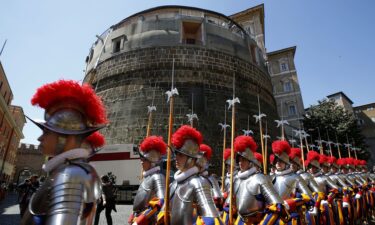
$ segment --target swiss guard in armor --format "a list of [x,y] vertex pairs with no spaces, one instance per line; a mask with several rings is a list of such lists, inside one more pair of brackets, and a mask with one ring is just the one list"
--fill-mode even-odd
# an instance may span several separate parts
[[216,176],[210,175],[208,174],[209,160],[211,159],[212,153],[212,148],[209,146],[205,144],[201,144],[200,147],[200,152],[203,153],[203,157],[201,157],[198,161],[198,167],[200,170],[200,174],[203,178],[207,179],[211,186],[211,193],[216,206],[219,210],[221,210],[223,202],[223,196]]
[[234,184],[234,198],[236,209],[238,213],[238,216],[235,222],[236,225],[248,224],[274,224],[281,217],[288,217],[284,207],[282,204],[282,200],[275,191],[269,178],[260,172],[261,163],[255,158],[254,154],[257,148],[257,145],[251,136],[237,136],[234,143],[235,151],[237,155],[237,159],[239,163],[240,170],[237,175],[237,180]]
[[281,198],[286,204],[289,208],[289,211],[291,215],[291,221],[287,224],[304,224],[304,216],[301,208],[303,204],[308,204],[308,206],[313,206],[314,203],[311,201],[312,195],[310,190],[303,179],[292,170],[294,169],[290,166],[289,155],[291,151],[290,146],[288,142],[283,140],[277,140],[272,143],[272,151],[275,156],[274,163],[276,167],[275,176],[272,181],[274,187],[276,191]]
[[308,171],[314,178],[318,185],[320,190],[324,193],[324,200],[321,201],[321,208],[322,214],[320,218],[320,224],[335,224],[331,205],[334,198],[338,192],[339,187],[327,176],[322,173],[321,169],[321,165],[326,159],[321,159],[321,155],[314,151],[309,151],[307,155],[307,159],[305,163],[308,169]]
[[147,225],[156,223],[156,217],[164,203],[165,185],[165,176],[160,171],[160,167],[159,165],[162,159],[162,156],[166,154],[167,144],[163,141],[162,137],[150,136],[146,137],[140,145],[139,153],[143,170],[143,179],[136,194],[133,205],[133,212],[128,220],[128,224],[138,224]]
[[[198,224],[213,225],[222,224],[215,206],[211,193],[211,186],[207,179],[199,176],[199,170],[196,164],[198,159],[202,157],[199,148],[203,138],[200,132],[190,126],[184,125],[177,130],[172,136],[173,152],[174,150],[177,171],[174,176],[174,180],[170,186],[170,225],[187,225]],[[159,212],[158,221],[163,221],[165,211]],[[198,213],[195,217],[194,210]]]
[[76,224],[84,225],[91,224],[95,213],[96,202],[99,198],[101,193],[100,186],[100,180],[94,168],[87,163],[87,158],[92,154],[91,150],[85,149],[81,147],[86,137],[103,127],[107,122],[106,113],[103,103],[90,86],[86,84],[81,85],[76,81],[61,80],[50,84],[47,84],[38,89],[31,101],[33,105],[37,105],[45,110],[44,118],[46,122],[39,122],[29,119],[44,131],[39,138],[41,150],[46,157],[53,157],[43,165],[43,170],[49,174],[46,180],[30,200],[29,209],[22,219],[21,224],[69,225]]
[[300,176],[305,182],[307,186],[310,190],[312,192],[312,196],[315,202],[314,208],[310,211],[306,211],[306,224],[307,224],[311,225],[316,224],[316,216],[318,216],[321,201],[324,196],[324,195],[321,190],[320,191],[318,185],[315,181],[311,174],[310,174],[303,170],[303,166],[301,149],[299,148],[291,148],[291,151],[289,155],[291,168],[292,168],[293,172]]
[[347,222],[349,218],[345,218],[347,212],[345,212],[346,210],[342,207],[348,207],[348,198],[344,196],[349,196],[350,192],[349,188],[345,182],[345,181],[341,179],[338,173],[339,167],[336,162],[338,160],[333,156],[329,157],[327,156],[323,156],[325,162],[323,166],[321,166],[322,168],[322,173],[323,173],[327,176],[339,187],[340,187],[340,191],[339,195],[341,195],[344,197],[336,197],[332,203],[332,208],[334,216],[335,224],[342,225],[344,225],[346,220]]

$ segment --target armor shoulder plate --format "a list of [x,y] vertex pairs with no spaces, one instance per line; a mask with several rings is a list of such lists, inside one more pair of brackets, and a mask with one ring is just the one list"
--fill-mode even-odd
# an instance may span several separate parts
[[63,164],[56,168],[43,185],[37,192],[30,202],[30,212],[34,215],[46,215],[47,219],[46,224],[62,224],[60,222],[76,220],[80,218],[80,221],[85,221],[89,215],[83,219],[82,216],[86,211],[90,211],[92,207],[100,196],[101,192],[101,187],[98,176],[94,168],[90,165],[84,162],[75,162],[71,164]]
[[192,194],[194,192],[194,188],[196,181],[196,180],[192,178],[197,178],[196,176],[192,176],[184,181],[184,182],[177,184],[177,181],[176,184],[176,189],[175,193],[182,202],[191,202],[193,201]]
[[264,197],[268,204],[282,203],[283,202],[279,195],[277,193],[272,184],[270,179],[266,176],[260,173],[258,174],[257,174],[256,178],[258,181],[260,185],[260,189],[261,193]]
[[157,173],[152,175],[153,184],[153,188],[155,191],[156,196],[160,199],[164,199],[165,191],[165,177],[164,175],[160,173]]

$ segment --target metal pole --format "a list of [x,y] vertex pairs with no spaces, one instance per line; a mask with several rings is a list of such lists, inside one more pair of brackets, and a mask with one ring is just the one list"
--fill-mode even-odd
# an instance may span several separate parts
[[223,147],[222,164],[222,177],[221,182],[222,180],[222,185],[221,189],[224,194],[225,178],[225,163],[224,154],[226,147],[226,105],[225,107],[225,115],[223,131],[224,132],[223,139]]

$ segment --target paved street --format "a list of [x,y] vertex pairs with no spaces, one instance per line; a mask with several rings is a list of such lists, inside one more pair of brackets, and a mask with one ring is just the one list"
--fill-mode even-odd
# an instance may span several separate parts
[[[20,220],[19,212],[19,208],[17,202],[17,195],[15,194],[9,194],[4,200],[0,202],[0,224],[3,225],[14,225],[19,224]],[[117,205],[117,214],[116,212],[112,212],[113,224],[116,225],[123,225],[127,224],[127,220],[130,214],[132,206],[130,205]],[[105,213],[103,211],[100,218],[100,225],[106,225]]]

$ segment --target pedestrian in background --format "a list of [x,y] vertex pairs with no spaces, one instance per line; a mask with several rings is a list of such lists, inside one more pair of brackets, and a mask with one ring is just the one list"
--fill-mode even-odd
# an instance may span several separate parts
[[112,219],[111,214],[112,210],[116,211],[115,206],[115,197],[114,192],[115,190],[108,176],[104,174],[101,178],[102,184],[102,194],[99,200],[98,205],[96,212],[94,225],[98,225],[99,224],[100,214],[104,209],[107,222],[108,225],[112,225]]
[[18,193],[19,191],[18,200],[20,210],[20,214],[21,218],[23,217],[24,213],[28,206],[30,199],[32,195],[36,190],[35,186],[33,186],[32,181],[29,179],[25,179],[23,183],[18,186]]

